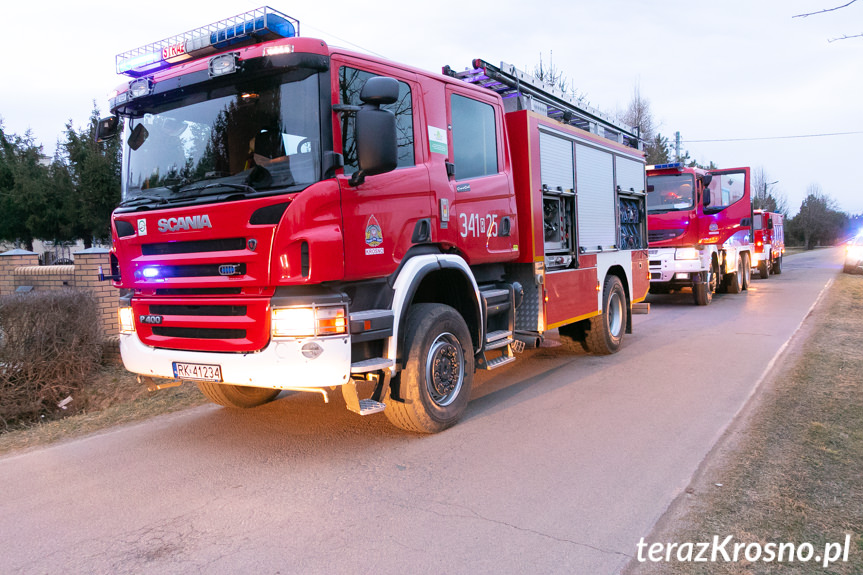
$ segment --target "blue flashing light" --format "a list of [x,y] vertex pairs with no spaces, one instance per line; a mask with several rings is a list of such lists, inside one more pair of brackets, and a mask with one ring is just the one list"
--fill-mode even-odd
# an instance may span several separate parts
[[683,167],[683,163],[679,162],[674,162],[676,163],[665,163],[667,164],[654,165],[652,169],[656,169],[657,170],[662,169],[681,168]]
[[159,267],[147,267],[142,270],[143,277],[148,278],[153,278],[158,277],[159,273]]
[[265,6],[174,36],[117,55],[116,60],[117,73],[138,78],[186,60],[199,57],[232,47],[237,47],[266,41],[299,36],[299,21],[284,14]]

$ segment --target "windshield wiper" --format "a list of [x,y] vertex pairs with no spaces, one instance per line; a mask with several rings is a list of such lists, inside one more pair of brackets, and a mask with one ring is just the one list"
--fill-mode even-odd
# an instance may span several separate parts
[[[197,195],[189,192],[199,192],[219,188],[226,188],[243,191],[247,194],[258,192],[254,187],[246,184],[242,184],[218,182],[214,182],[212,183],[201,186],[192,187],[178,190],[180,195],[177,197],[187,197]],[[210,195],[208,194],[197,194],[200,195]]]
[[130,206],[135,203],[140,202],[146,202],[153,201],[159,204],[166,203],[167,199],[163,196],[149,195],[139,195],[132,198],[122,201],[119,205],[121,207],[126,207]]

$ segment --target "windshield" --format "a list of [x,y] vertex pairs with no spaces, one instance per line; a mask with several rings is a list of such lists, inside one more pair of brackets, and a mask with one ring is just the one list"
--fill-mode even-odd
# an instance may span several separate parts
[[691,174],[652,176],[648,178],[647,212],[661,212],[685,210],[691,210],[694,205],[693,196],[694,182]]
[[127,123],[125,134],[124,190],[122,206],[181,201],[224,193],[247,195],[268,190],[273,193],[300,189],[320,179],[320,119],[317,75],[306,70],[300,79],[275,76],[188,95],[177,101],[139,110]]

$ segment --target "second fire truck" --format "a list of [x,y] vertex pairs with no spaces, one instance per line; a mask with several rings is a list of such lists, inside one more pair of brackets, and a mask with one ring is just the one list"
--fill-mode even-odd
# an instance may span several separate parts
[[647,202],[649,237],[650,292],[667,293],[673,289],[691,288],[696,305],[709,305],[715,292],[739,293],[749,287],[753,249],[751,231],[750,169],[746,167],[720,170],[708,170],[673,163],[647,167],[648,187]]

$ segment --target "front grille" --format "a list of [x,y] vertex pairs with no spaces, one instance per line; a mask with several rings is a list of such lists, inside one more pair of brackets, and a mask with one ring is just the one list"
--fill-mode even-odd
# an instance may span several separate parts
[[200,240],[180,242],[171,242],[147,244],[142,245],[142,254],[146,256],[157,255],[166,255],[190,253],[199,253],[244,250],[246,244],[244,238],[225,238],[223,239]]
[[168,327],[154,326],[152,329],[153,334],[158,336],[191,339],[206,339],[219,340],[242,339],[246,338],[246,330],[240,329],[197,328],[187,327]]
[[215,305],[209,305],[205,306],[195,305],[149,305],[150,314],[161,315],[192,316],[218,316],[222,317],[237,316],[244,316],[247,312],[247,306]]
[[185,265],[163,266],[158,266],[158,276],[161,278],[180,278],[203,277],[238,276],[246,274],[246,263],[238,264],[199,264]]
[[213,295],[238,295],[242,293],[242,288],[162,288],[160,289],[156,289],[156,295],[167,296],[181,296],[202,295],[206,296]]
[[655,242],[669,240],[679,236],[683,234],[684,229],[662,229],[658,230],[648,230],[648,242]]

